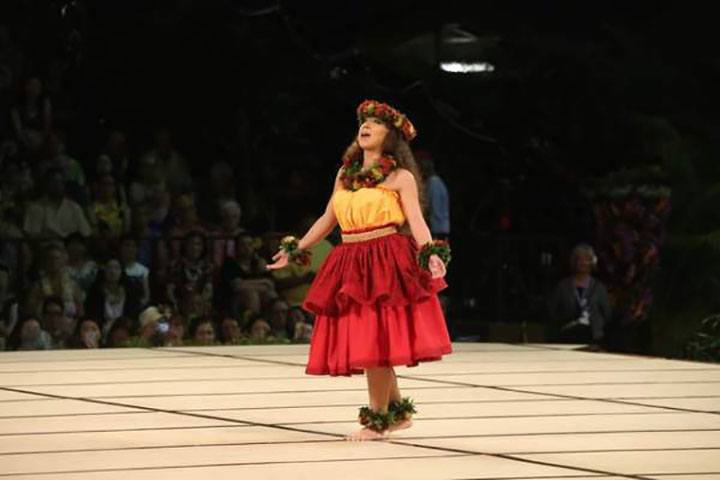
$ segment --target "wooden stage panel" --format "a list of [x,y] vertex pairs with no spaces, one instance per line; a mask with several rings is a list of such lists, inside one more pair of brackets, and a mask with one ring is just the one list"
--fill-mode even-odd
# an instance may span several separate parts
[[720,365],[627,355],[577,351],[570,345],[455,343],[453,353],[441,361],[397,368],[401,392],[415,400],[418,410],[414,426],[379,442],[349,443],[341,438],[356,428],[357,407],[368,403],[364,376],[343,377],[311,376],[304,374],[308,345],[247,346],[9,352],[0,353],[0,478],[59,480],[227,479],[442,479],[659,478],[667,480],[720,479]]

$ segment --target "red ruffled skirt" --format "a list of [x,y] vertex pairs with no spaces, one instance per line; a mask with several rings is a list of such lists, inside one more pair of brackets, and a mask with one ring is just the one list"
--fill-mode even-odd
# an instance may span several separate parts
[[417,366],[419,362],[440,360],[442,355],[452,353],[451,342],[437,293],[448,286],[443,278],[433,279],[428,271],[419,267],[416,259],[417,247],[410,237],[397,233],[365,241],[343,243],[335,247],[320,268],[302,306],[316,315],[305,374],[317,375],[346,376],[364,373],[364,368],[403,365],[410,367]]

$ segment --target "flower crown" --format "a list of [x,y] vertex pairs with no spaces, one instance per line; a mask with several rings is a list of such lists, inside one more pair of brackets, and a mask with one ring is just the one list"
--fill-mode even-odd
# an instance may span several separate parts
[[358,121],[362,122],[368,117],[376,117],[393,126],[401,132],[405,140],[409,142],[417,136],[417,132],[414,126],[406,116],[388,104],[379,102],[375,100],[364,100],[357,108],[357,113]]

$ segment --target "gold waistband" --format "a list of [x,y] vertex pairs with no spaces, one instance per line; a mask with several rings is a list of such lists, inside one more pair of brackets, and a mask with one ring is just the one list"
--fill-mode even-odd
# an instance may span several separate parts
[[363,241],[374,239],[393,234],[397,232],[397,228],[392,225],[364,232],[356,233],[342,233],[341,236],[344,243],[349,242],[347,243]]

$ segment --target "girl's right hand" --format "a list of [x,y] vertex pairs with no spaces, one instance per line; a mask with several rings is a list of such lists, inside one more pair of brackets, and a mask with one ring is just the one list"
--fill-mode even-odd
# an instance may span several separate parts
[[284,267],[288,265],[289,261],[288,256],[284,251],[280,250],[271,258],[276,262],[267,265],[267,269],[270,270],[279,269]]

